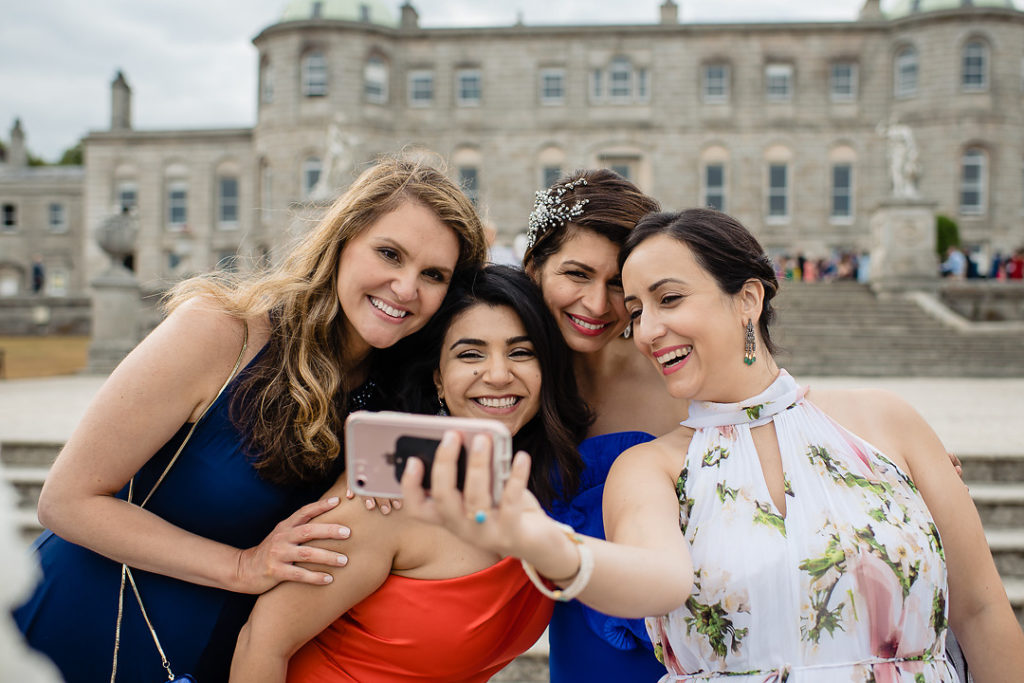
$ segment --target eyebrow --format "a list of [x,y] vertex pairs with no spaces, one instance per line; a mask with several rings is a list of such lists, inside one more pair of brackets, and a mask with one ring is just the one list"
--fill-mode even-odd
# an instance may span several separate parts
[[562,262],[562,267],[572,265],[577,267],[590,273],[596,273],[596,269],[593,267],[585,263],[570,259]]
[[[462,338],[455,341],[449,348],[450,351],[461,345],[478,346],[486,346],[486,342],[484,340],[472,338]],[[514,337],[506,339],[506,345],[512,345],[525,342],[531,342],[530,338],[526,335]]]
[[[662,286],[668,283],[674,283],[683,285],[687,284],[684,281],[673,278],[664,278],[648,286],[648,292],[653,292]],[[638,299],[638,297],[633,295],[624,297],[623,303],[631,302]]]
[[[403,256],[408,257],[411,253],[402,244],[392,238],[385,236],[379,238],[381,243],[385,243],[400,252]],[[447,267],[434,265],[436,266],[429,266],[426,268],[432,268],[438,270],[446,276],[450,276],[454,273],[453,269]]]

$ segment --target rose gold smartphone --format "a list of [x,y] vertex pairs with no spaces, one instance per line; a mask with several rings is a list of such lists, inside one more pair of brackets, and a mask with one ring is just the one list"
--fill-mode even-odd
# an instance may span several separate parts
[[430,475],[435,452],[446,430],[456,430],[462,434],[463,447],[459,457],[458,474],[458,486],[461,491],[464,482],[467,448],[476,434],[484,434],[490,437],[493,447],[491,478],[493,500],[498,501],[510,472],[512,456],[512,437],[507,427],[499,421],[486,419],[423,415],[388,411],[380,412],[358,411],[348,415],[345,426],[345,449],[349,488],[358,495],[366,497],[389,498],[402,498],[400,480],[409,458],[415,457],[423,461],[426,469],[424,480],[425,488],[429,488]]

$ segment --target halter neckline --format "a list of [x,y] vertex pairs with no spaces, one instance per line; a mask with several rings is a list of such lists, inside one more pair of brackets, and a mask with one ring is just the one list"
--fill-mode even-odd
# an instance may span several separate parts
[[711,427],[733,426],[744,424],[753,427],[766,424],[777,414],[799,402],[807,392],[807,388],[798,385],[795,379],[785,370],[781,369],[775,380],[763,391],[755,396],[736,403],[719,403],[708,401],[691,401],[689,408],[689,417],[681,425],[696,429]]

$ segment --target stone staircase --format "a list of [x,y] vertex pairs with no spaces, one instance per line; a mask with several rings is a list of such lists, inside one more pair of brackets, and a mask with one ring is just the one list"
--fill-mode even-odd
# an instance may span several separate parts
[[1007,324],[1005,332],[987,326],[986,331],[964,331],[945,324],[909,299],[900,297],[877,298],[866,285],[845,282],[807,283],[784,281],[777,299],[778,316],[774,326],[775,338],[781,350],[777,355],[780,364],[797,376],[933,377],[1024,377],[1024,335],[1019,324]]

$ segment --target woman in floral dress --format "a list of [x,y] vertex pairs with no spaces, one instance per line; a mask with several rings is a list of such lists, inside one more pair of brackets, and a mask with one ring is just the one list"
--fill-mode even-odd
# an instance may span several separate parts
[[406,474],[407,505],[420,517],[438,522],[480,546],[520,557],[553,585],[557,597],[575,596],[598,610],[627,617],[645,616],[657,653],[668,671],[663,681],[791,682],[829,681],[923,683],[958,680],[946,658],[944,639],[948,625],[956,630],[976,681],[1015,681],[1024,673],[1024,636],[1011,611],[969,494],[948,463],[940,441],[913,408],[888,392],[807,390],[774,363],[769,328],[777,282],[770,262],[754,237],[740,223],[717,211],[700,209],[645,217],[630,236],[622,254],[624,287],[637,347],[659,368],[671,396],[690,399],[689,417],[675,431],[625,452],[612,467],[604,493],[607,542],[579,536],[548,519],[524,489],[530,458],[518,455],[509,487],[495,508],[486,488],[488,444],[473,443],[464,496],[453,487],[455,443],[439,449],[430,500],[415,485],[422,470],[415,466]]

